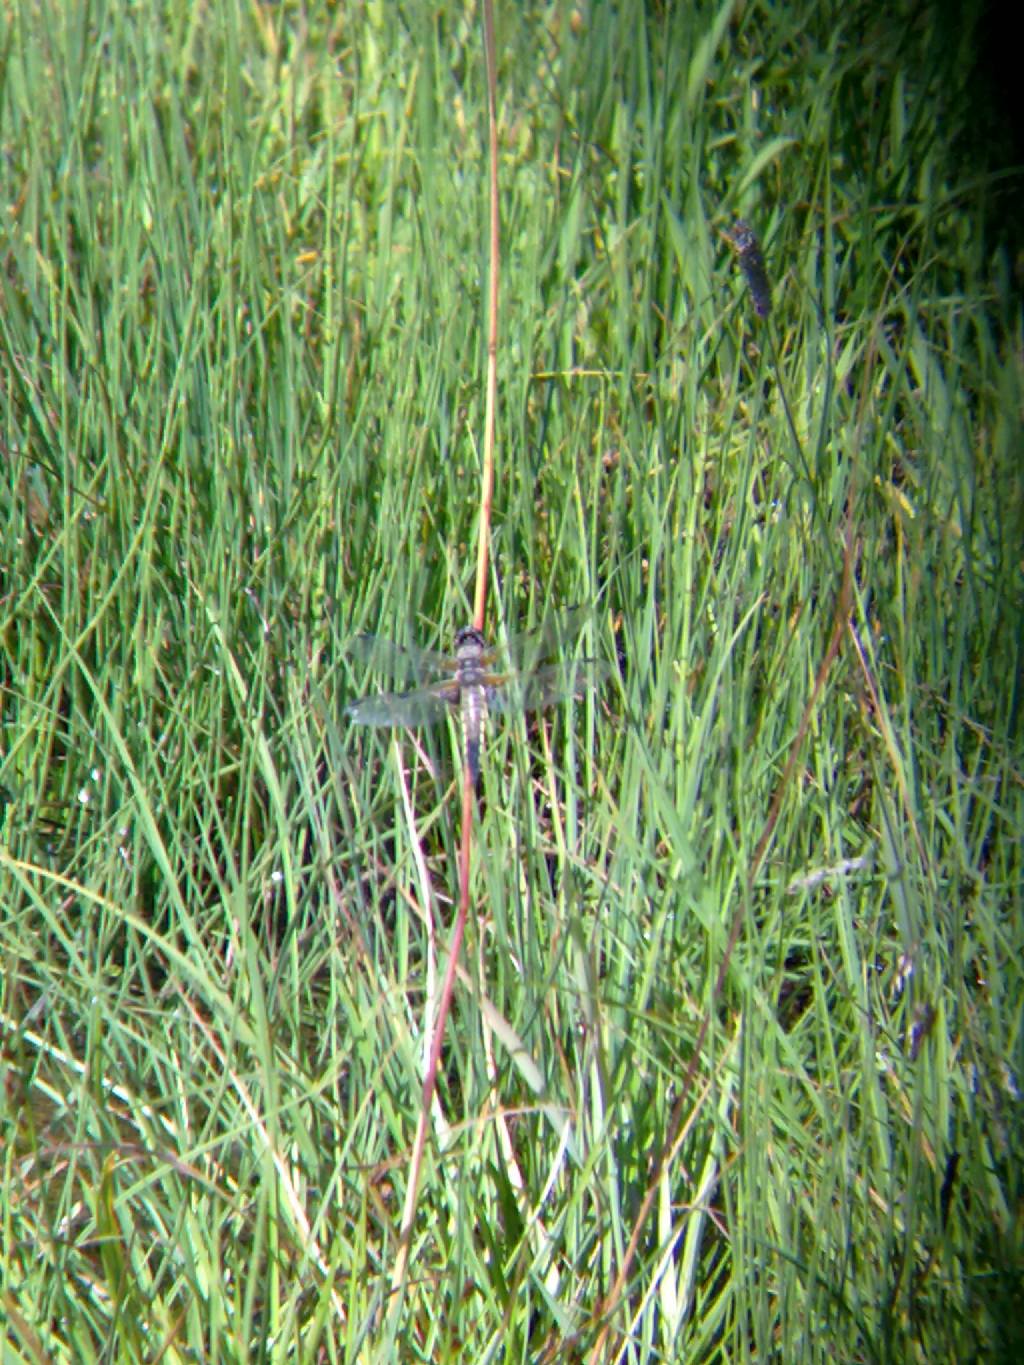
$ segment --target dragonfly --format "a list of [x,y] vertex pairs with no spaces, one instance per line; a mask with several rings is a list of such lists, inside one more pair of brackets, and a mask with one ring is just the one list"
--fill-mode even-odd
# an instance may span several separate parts
[[[467,767],[474,783],[478,781],[482,741],[487,715],[492,712],[509,714],[533,711],[572,697],[582,698],[588,690],[599,686],[612,672],[607,663],[593,659],[556,662],[539,667],[495,668],[499,649],[488,644],[483,634],[471,625],[457,631],[452,654],[396,644],[377,635],[361,635],[351,642],[349,653],[396,676],[410,676],[421,685],[407,692],[372,694],[348,704],[345,712],[352,723],[372,727],[414,727],[437,723],[457,710],[461,713]],[[571,635],[581,622],[578,609],[560,616],[546,632],[513,637],[507,649],[513,659],[522,651],[531,665],[536,663]]]

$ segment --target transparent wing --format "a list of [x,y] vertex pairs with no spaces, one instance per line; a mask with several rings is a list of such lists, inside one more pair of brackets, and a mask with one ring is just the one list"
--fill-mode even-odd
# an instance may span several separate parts
[[369,726],[413,727],[438,723],[459,700],[459,688],[453,684],[445,683],[405,693],[371,695],[348,704],[344,710],[352,723]]
[[454,672],[455,660],[451,655],[414,646],[402,646],[384,637],[368,634],[355,636],[345,647],[345,654],[397,679],[409,678],[422,683],[433,674]]
[[553,612],[539,628],[528,629],[510,634],[506,642],[507,656],[512,665],[524,672],[530,671],[546,657],[556,654],[568,655],[583,627],[593,614],[590,608],[580,605]]
[[[361,634],[346,643],[345,654],[397,679],[408,678],[425,685],[432,675],[454,673],[456,661],[452,654],[421,648],[414,645],[400,645],[385,637],[372,634]],[[591,609],[585,606],[575,606],[551,614],[540,628],[531,628],[508,635],[505,646],[493,645],[485,652],[484,659],[489,661],[507,649],[510,662],[524,672],[529,671],[545,658],[555,654],[568,654],[584,625],[592,617]]]
[[[594,660],[552,664],[538,669],[533,666],[547,655],[568,652],[591,612],[587,607],[576,607],[552,614],[542,627],[510,635],[506,646],[519,667],[508,675],[488,674],[485,681],[489,707],[498,712],[533,711],[598,686],[612,673],[608,664]],[[412,727],[437,723],[459,702],[459,684],[452,676],[409,692],[372,695],[348,704],[345,712],[352,723],[370,726]],[[346,653],[371,667],[397,678],[408,677],[424,685],[432,674],[453,674],[457,661],[450,655],[413,646],[403,646],[381,636],[361,635],[348,642]],[[490,660],[496,650],[486,650],[482,662]]]
[[585,660],[547,666],[529,674],[514,674],[488,688],[488,707],[494,711],[506,713],[537,710],[572,697],[581,698],[590,690],[600,687],[612,674],[612,668],[607,662],[596,660]]

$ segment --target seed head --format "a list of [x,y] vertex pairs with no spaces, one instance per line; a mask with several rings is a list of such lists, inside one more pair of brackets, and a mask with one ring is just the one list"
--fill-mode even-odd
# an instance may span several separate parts
[[752,227],[744,219],[737,219],[731,228],[724,234],[737,253],[741,267],[753,300],[755,310],[760,317],[767,317],[771,308],[771,287],[759,241]]

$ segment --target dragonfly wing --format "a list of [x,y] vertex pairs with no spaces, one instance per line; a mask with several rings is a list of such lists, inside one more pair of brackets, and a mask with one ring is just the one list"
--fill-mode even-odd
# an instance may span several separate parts
[[433,674],[453,672],[454,661],[450,655],[413,646],[402,646],[384,637],[370,634],[355,636],[345,647],[345,651],[349,656],[397,679],[409,678],[421,682]]
[[437,723],[459,702],[459,688],[451,684],[441,684],[406,693],[371,695],[348,704],[345,712],[353,724],[377,727],[388,726],[409,728]]
[[488,688],[488,705],[491,710],[505,713],[536,710],[572,697],[581,698],[590,690],[600,687],[612,674],[611,666],[607,662],[598,660],[584,660],[547,666],[531,674],[513,675],[505,682]]
[[568,655],[586,622],[592,618],[592,609],[585,605],[578,605],[552,613],[539,628],[528,629],[510,634],[505,645],[510,663],[526,672],[547,657],[554,655]]

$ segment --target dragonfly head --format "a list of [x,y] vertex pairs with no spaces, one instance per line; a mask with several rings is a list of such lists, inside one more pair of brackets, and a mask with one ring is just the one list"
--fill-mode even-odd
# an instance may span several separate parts
[[454,641],[456,653],[460,659],[470,659],[478,657],[485,648],[485,639],[481,632],[474,627],[468,626],[460,629],[456,633]]

